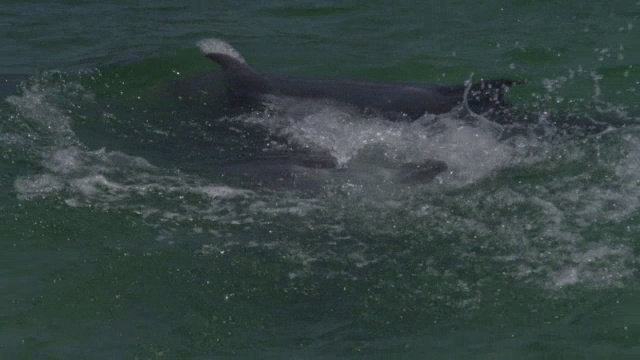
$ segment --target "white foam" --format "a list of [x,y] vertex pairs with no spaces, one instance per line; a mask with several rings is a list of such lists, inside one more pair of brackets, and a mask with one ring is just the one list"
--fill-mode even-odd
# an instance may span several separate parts
[[551,271],[550,276],[553,280],[554,286],[561,287],[582,283],[601,288],[620,286],[622,281],[633,274],[634,270],[626,266],[624,262],[632,257],[631,250],[627,247],[619,245],[619,246],[600,245],[600,246],[582,251],[574,251],[569,258],[571,265],[566,266],[556,271]]
[[6,101],[18,109],[22,116],[20,117],[26,121],[24,125],[29,127],[29,133],[26,135],[33,141],[52,142],[58,144],[73,144],[78,142],[70,126],[70,118],[50,102],[50,97],[55,96],[58,90],[46,88],[44,90],[39,84],[35,84],[23,90],[23,94],[19,96],[15,95],[7,97]]
[[337,161],[339,167],[348,168],[353,160],[360,158],[374,149],[379,153],[372,161],[373,165],[383,162],[401,163],[406,162],[418,162],[428,159],[444,161],[449,168],[447,184],[465,185],[478,180],[501,168],[522,162],[530,162],[534,159],[540,159],[540,142],[535,138],[516,137],[508,141],[502,141],[496,131],[496,125],[487,126],[483,123],[473,123],[448,115],[435,116],[427,115],[422,119],[412,122],[393,122],[381,117],[364,116],[357,110],[347,106],[333,104],[327,101],[307,100],[281,101],[270,104],[276,108],[265,121],[265,116],[258,116],[253,119],[242,119],[265,127],[276,134],[313,149],[328,151]]
[[79,163],[81,160],[80,158],[81,154],[80,150],[76,147],[68,147],[54,152],[43,164],[46,167],[54,173],[67,174],[78,170]]
[[14,182],[14,187],[19,199],[24,200],[47,195],[61,191],[64,189],[65,185],[58,177],[50,174],[39,174],[26,177],[19,177]]
[[210,185],[205,185],[197,188],[197,192],[201,192],[211,198],[216,199],[223,199],[244,198],[248,197],[254,194],[252,191],[241,189],[234,188],[222,185],[218,186]]
[[211,38],[207,39],[204,39],[197,42],[197,45],[204,54],[222,54],[230,56],[239,61],[243,63],[247,63],[246,62],[239,52],[235,50],[232,46],[225,42],[219,39]]

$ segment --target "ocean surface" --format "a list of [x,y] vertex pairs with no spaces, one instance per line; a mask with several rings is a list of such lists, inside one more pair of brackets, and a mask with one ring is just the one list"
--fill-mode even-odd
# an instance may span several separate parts
[[[640,44],[640,2],[632,0],[586,1],[270,1],[266,2],[206,1],[4,1],[0,10],[0,356],[4,359],[392,359],[637,359],[640,355]],[[522,80],[507,96],[514,109],[512,123],[499,123],[460,111],[401,122],[319,100],[289,100],[242,112],[227,106],[224,89],[213,74],[219,68],[201,54],[195,43],[208,38],[224,39],[258,71],[287,76],[396,82],[430,82],[454,85],[491,78]],[[445,162],[449,168],[431,181],[405,182],[397,175],[403,164],[429,159]],[[323,157],[335,160],[336,168],[303,165]]]

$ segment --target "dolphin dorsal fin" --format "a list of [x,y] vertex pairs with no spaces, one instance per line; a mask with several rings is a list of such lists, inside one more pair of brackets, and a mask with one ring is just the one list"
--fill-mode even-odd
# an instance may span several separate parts
[[270,85],[268,79],[249,66],[239,52],[227,43],[218,39],[212,38],[199,41],[197,45],[204,54],[208,58],[221,66],[224,76],[226,85],[233,94],[239,97],[244,97],[255,98],[259,97],[268,91]]
[[208,58],[220,65],[224,71],[255,73],[255,72],[246,62],[240,53],[227,43],[221,40],[213,38],[208,39],[204,39],[198,42],[197,45],[204,54]]

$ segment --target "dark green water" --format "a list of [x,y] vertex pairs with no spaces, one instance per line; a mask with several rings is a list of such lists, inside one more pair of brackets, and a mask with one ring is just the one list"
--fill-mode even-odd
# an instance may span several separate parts
[[[171,2],[10,2],[0,8],[0,95],[0,336],[0,358],[196,358],[317,359],[321,358],[494,359],[632,359],[640,355],[640,285],[637,272],[640,234],[640,3],[632,1],[417,2],[277,2],[249,4],[227,1],[181,5]],[[286,75],[407,82],[420,81],[459,84],[470,78],[517,78],[526,82],[512,91],[509,99],[519,108],[593,119],[612,126],[601,134],[571,131],[547,122],[506,136],[510,129],[448,115],[399,124],[320,102],[284,103],[267,112],[237,113],[226,111],[206,75],[215,68],[194,45],[203,38],[224,38],[258,70]],[[400,184],[392,173],[399,163],[427,158],[445,161],[450,169],[428,184]],[[291,166],[291,161],[308,155],[307,147],[336,157],[342,170],[305,170]]]

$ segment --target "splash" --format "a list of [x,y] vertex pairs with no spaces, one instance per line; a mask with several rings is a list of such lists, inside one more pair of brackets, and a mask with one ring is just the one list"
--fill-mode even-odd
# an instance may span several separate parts
[[[431,291],[425,284],[447,279],[449,292],[460,293],[461,307],[477,305],[484,280],[497,276],[553,291],[571,286],[618,287],[634,275],[635,256],[630,242],[638,229],[632,220],[638,212],[638,137],[633,127],[587,139],[563,138],[564,142],[550,142],[534,133],[519,133],[506,138],[495,127],[453,114],[425,116],[412,123],[387,121],[384,117],[325,102],[280,103],[265,112],[222,119],[221,123],[230,126],[244,150],[257,140],[250,132],[259,126],[272,137],[255,155],[257,160],[270,159],[273,149],[288,149],[293,142],[300,148],[331,154],[340,168],[321,172],[328,180],[311,194],[290,189],[267,190],[241,187],[234,179],[210,172],[184,172],[174,163],[155,164],[150,156],[128,153],[127,149],[89,148],[73,128],[78,119],[91,123],[89,105],[100,107],[89,88],[57,75],[26,83],[21,93],[6,100],[14,110],[1,127],[0,143],[5,153],[19,154],[29,165],[29,171],[13,178],[13,190],[20,201],[27,202],[47,198],[69,207],[82,207],[125,214],[158,231],[158,240],[169,243],[192,237],[202,242],[201,256],[217,256],[235,249],[261,248],[297,264],[290,274],[292,282],[319,276],[358,282],[372,271],[391,271],[426,283],[411,283],[417,293]],[[136,136],[128,139],[131,150],[152,133],[160,137],[181,136],[173,131],[162,131],[161,122],[174,123],[176,118],[191,119],[185,124],[212,121],[173,111],[165,118],[135,117],[143,111],[130,114],[114,113],[92,122],[95,127],[113,127],[118,131],[136,121],[148,132],[134,132]],[[388,170],[422,158],[446,161],[450,170],[428,185],[407,186],[392,181]],[[203,126],[179,139],[192,147],[173,150],[179,159],[222,138],[214,133],[223,125]],[[260,180],[264,166],[242,166]],[[211,157],[204,157],[194,168],[210,168]],[[627,229],[621,234],[607,229]]]

